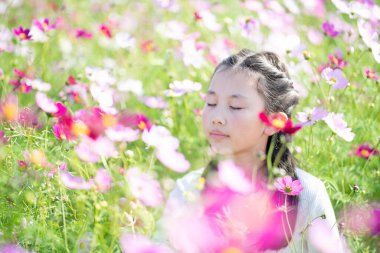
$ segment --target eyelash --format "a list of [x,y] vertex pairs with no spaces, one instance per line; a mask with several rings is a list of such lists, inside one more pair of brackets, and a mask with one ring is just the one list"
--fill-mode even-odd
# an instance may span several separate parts
[[[245,108],[243,108],[230,106],[231,109],[234,110],[241,110]],[[215,104],[207,104],[207,106],[213,107],[217,105]]]

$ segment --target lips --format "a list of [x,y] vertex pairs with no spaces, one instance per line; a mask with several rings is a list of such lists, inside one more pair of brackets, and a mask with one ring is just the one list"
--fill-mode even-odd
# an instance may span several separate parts
[[215,130],[210,132],[210,137],[214,139],[221,139],[229,137],[230,136],[220,131]]

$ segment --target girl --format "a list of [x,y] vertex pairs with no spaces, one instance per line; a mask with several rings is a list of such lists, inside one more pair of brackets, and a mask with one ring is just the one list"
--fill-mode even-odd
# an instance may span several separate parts
[[[267,161],[261,157],[268,157],[273,163],[279,155],[278,167],[294,180],[299,180],[303,188],[299,195],[289,196],[289,204],[293,207],[289,213],[295,219],[290,221],[292,235],[285,241],[273,234],[273,240],[259,248],[263,251],[270,252],[318,252],[311,240],[316,239],[326,244],[333,243],[334,250],[329,252],[342,252],[333,209],[324,185],[320,180],[303,170],[297,167],[295,159],[290,152],[288,148],[282,149],[284,134],[277,129],[262,122],[258,116],[261,112],[265,112],[268,117],[277,117],[285,121],[290,118],[294,107],[298,102],[299,98],[285,65],[281,62],[276,54],[269,52],[263,52],[255,53],[245,48],[238,53],[229,57],[221,62],[216,68],[212,76],[206,99],[206,103],[203,113],[203,129],[213,152],[232,161],[237,166],[242,169],[245,176],[255,182],[268,177]],[[192,171],[177,181],[174,189],[171,193],[167,202],[165,214],[189,202],[200,193],[198,186],[199,180],[216,170],[217,161],[212,160],[207,167]],[[325,238],[312,238],[308,232],[308,228],[312,226],[318,220],[332,229]]]

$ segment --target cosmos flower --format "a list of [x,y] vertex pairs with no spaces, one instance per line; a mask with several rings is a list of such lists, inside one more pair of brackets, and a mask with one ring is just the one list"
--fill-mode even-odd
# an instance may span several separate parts
[[322,119],[329,114],[328,113],[328,112],[322,108],[318,107],[315,107],[315,108],[308,110],[304,112],[299,112],[296,114],[296,118],[301,122],[303,126],[307,126],[312,125],[317,121],[321,120]]
[[281,114],[277,113],[269,117],[265,112],[261,112],[259,115],[260,120],[267,125],[275,128],[286,134],[294,134],[302,128],[302,124],[293,125],[293,123],[291,119],[287,119]]
[[75,30],[75,34],[76,38],[92,39],[93,36],[92,33],[85,30],[81,28],[78,28]]
[[107,37],[110,38],[112,38],[112,34],[110,28],[104,24],[101,24],[99,28],[99,29],[102,33],[103,34]]
[[5,118],[5,120],[10,121],[14,121],[18,119],[19,110],[18,103],[18,98],[17,96],[13,94],[9,94],[2,103],[1,101],[0,104],[0,118]]
[[343,75],[343,71],[337,68],[335,69],[334,70],[328,67],[324,69],[321,74],[323,78],[327,81],[328,84],[332,85],[332,88],[333,90],[338,89],[343,89],[348,85],[348,81]]
[[36,19],[33,23],[39,30],[43,32],[47,32],[47,31],[55,29],[55,24],[51,24],[49,20],[50,19],[45,18],[43,21],[37,20]]
[[32,36],[30,34],[30,29],[25,29],[21,26],[18,28],[14,28],[13,31],[14,35],[18,37],[22,40],[31,40],[32,38]]
[[334,38],[335,37],[340,33],[334,29],[334,24],[330,23],[327,21],[322,24],[322,28],[327,36]]
[[356,156],[364,158],[368,160],[370,156],[376,156],[380,153],[374,148],[373,148],[368,144],[362,144],[358,146],[354,153]]
[[379,80],[380,77],[376,75],[376,71],[374,70],[371,71],[370,69],[366,69],[365,72],[367,78],[375,80]]
[[112,176],[104,169],[98,169],[98,170],[94,179],[95,186],[97,191],[101,192],[105,192],[109,190],[111,188],[112,180]]
[[279,191],[287,195],[293,196],[297,196],[303,189],[299,180],[294,180],[289,176],[288,175],[283,178],[278,178],[274,184],[278,191]]
[[132,168],[129,168],[126,173],[127,181],[128,179],[128,184],[133,195],[141,201],[144,205],[153,207],[157,207],[163,203],[163,192],[161,188],[160,183],[151,176],[152,175],[147,174],[136,167]]
[[333,132],[334,132],[340,137],[349,142],[352,141],[355,136],[355,134],[351,132],[351,128],[347,128],[347,124],[343,119],[343,114],[341,113],[330,113],[323,119]]

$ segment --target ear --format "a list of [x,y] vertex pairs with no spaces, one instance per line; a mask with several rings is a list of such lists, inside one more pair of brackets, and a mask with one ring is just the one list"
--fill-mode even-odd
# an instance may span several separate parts
[[267,134],[265,135],[270,136],[278,132],[282,128],[275,127],[276,123],[287,122],[288,118],[288,116],[283,112],[276,112],[278,113],[273,113],[268,115],[268,117],[270,121],[273,125],[272,126],[266,125],[264,127],[264,134]]

